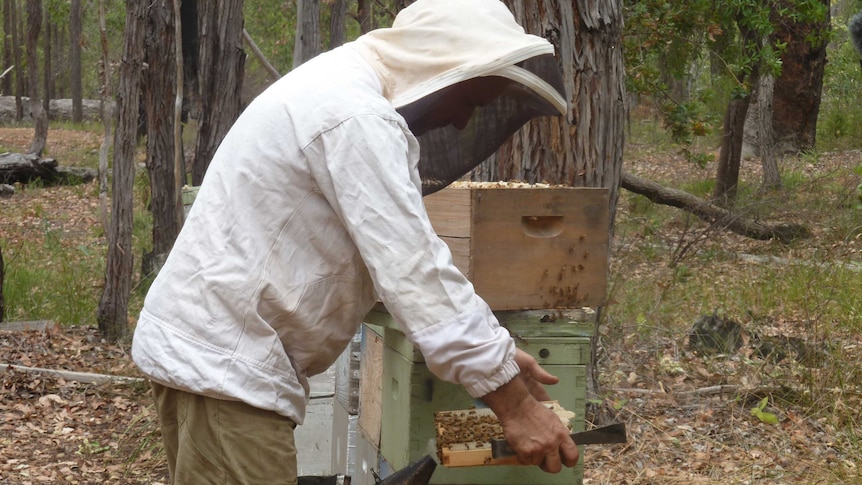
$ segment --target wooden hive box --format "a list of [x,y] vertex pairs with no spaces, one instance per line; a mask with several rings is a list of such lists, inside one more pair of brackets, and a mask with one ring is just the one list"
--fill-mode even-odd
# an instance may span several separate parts
[[607,296],[609,216],[608,189],[560,187],[498,183],[457,183],[425,198],[425,206],[434,229],[450,248],[455,265],[465,274],[493,310],[513,310],[594,307],[604,304]]

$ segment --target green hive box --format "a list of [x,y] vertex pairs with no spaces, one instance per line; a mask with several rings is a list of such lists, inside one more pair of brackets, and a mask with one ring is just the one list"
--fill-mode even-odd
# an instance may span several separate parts
[[[439,380],[425,366],[421,355],[390,322],[385,324],[382,383],[380,455],[395,471],[429,454],[436,455],[434,411],[467,409],[477,404],[461,386]],[[572,423],[574,431],[583,430],[586,401],[586,371],[590,356],[590,340],[593,322],[580,320],[585,315],[594,318],[594,314],[582,312],[578,319],[565,318],[543,323],[539,312],[516,312],[510,315],[503,312],[497,316],[513,334],[519,347],[534,356],[543,367],[561,379],[557,385],[548,386],[549,396],[577,415]],[[548,474],[533,466],[493,466],[450,468],[438,466],[431,479],[431,484],[472,485],[537,484],[582,484],[583,470],[581,462],[574,468],[566,468],[558,474]]]

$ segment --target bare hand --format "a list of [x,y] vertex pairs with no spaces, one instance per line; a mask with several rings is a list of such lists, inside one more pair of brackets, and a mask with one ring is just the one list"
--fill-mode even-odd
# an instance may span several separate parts
[[[483,397],[483,401],[493,410],[500,420],[506,439],[518,455],[519,462],[526,465],[536,465],[547,472],[556,473],[560,471],[563,465],[571,467],[577,463],[579,456],[578,448],[571,439],[569,430],[563,424],[555,413],[538,402],[528,389],[524,378],[516,378]],[[547,373],[539,373],[534,370],[530,377],[538,382],[547,381]],[[527,355],[529,360],[536,361]]]
[[520,369],[519,379],[520,377],[526,386],[530,394],[538,401],[547,401],[551,398],[543,386],[546,385],[552,385],[558,383],[559,379],[542,368],[534,358],[524,351],[520,349],[516,349],[515,360]]

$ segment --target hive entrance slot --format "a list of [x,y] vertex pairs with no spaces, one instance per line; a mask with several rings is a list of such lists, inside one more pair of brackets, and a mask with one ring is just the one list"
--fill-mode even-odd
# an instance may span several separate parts
[[563,231],[564,225],[564,216],[522,216],[521,221],[521,227],[523,231],[527,236],[537,238],[549,238],[558,236]]

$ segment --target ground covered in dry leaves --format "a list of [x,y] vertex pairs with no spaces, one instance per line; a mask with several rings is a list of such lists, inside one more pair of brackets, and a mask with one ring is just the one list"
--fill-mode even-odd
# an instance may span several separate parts
[[[167,473],[157,431],[157,420],[149,400],[147,383],[86,384],[56,376],[18,371],[11,368],[0,373],[0,484],[55,483],[59,484],[148,483],[165,482]],[[47,331],[0,331],[0,363],[42,368],[104,374],[136,376],[136,371],[124,347],[104,343],[94,328],[78,327],[63,327]]]
[[[629,444],[587,447],[582,456],[585,464],[585,484],[755,483],[766,484],[862,483],[858,431],[860,402],[858,393],[840,396],[855,417],[842,426],[788,404],[799,401],[798,389],[756,375],[768,376],[780,367],[783,375],[821,372],[793,361],[769,362],[755,355],[750,341],[738,354],[704,358],[686,351],[679,335],[656,337],[648,348],[624,328],[612,339],[607,339],[602,359],[603,396],[596,402],[607,420],[628,423]],[[85,384],[55,376],[7,370],[0,372],[0,484],[70,483],[165,483],[166,469],[147,383]],[[45,331],[0,331],[0,364],[140,377],[129,358],[127,342],[116,346],[103,341],[93,324],[69,326],[60,321],[56,329]],[[4,212],[12,204],[27,204],[39,197],[52,197],[65,202],[47,205],[53,212],[49,218],[63,220],[70,238],[93,239],[94,232],[86,227],[98,224],[95,190],[56,187],[25,192],[2,202]],[[60,153],[63,147],[93,154],[98,147],[98,136],[54,130],[49,133],[49,147]],[[627,168],[659,181],[681,175],[667,170],[658,157],[627,161]],[[618,246],[613,271],[628,275],[655,271],[649,264],[626,265],[626,251],[634,251],[635,244],[622,240]],[[0,129],[0,145],[26,147],[30,139],[30,129]],[[731,235],[713,235],[726,239],[719,244],[738,246],[741,253],[769,252],[765,242],[753,242]],[[16,227],[24,233],[28,224],[44,224],[45,217],[0,221],[4,238],[15,239]],[[857,335],[844,335],[843,350],[862,359],[862,343]],[[848,241],[847,260],[860,262],[862,241]],[[860,152],[835,156],[834,164],[859,164]],[[761,419],[751,413],[765,396],[770,398]],[[784,330],[793,326],[775,322]],[[95,248],[104,243],[89,241]],[[831,396],[817,396],[834,402]]]

